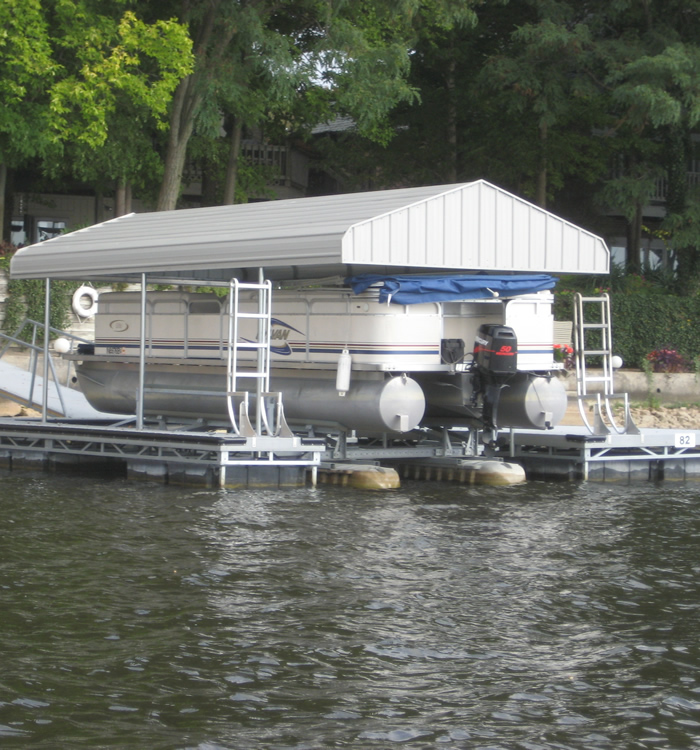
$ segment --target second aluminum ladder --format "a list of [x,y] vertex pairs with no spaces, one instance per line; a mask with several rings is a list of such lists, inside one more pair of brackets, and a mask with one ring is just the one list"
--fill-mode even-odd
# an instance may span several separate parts
[[[616,394],[614,390],[614,376],[612,344],[610,300],[608,293],[594,297],[589,297],[576,293],[574,297],[574,324],[573,328],[577,383],[577,395],[579,411],[586,427],[594,434],[608,434],[613,430],[619,434],[630,433],[636,435],[639,431],[630,416],[628,394]],[[623,425],[617,426],[612,400],[623,400]],[[594,403],[594,419],[592,425],[589,419],[587,404],[591,399]],[[590,371],[590,365],[593,358],[601,364],[594,372]]]

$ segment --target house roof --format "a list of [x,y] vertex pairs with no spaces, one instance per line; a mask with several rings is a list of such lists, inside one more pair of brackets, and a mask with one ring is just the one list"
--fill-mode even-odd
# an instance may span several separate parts
[[314,278],[338,274],[349,275],[363,272],[462,271],[572,273],[608,273],[610,252],[601,238],[483,180],[469,183],[348,194],[151,213],[130,214],[20,249],[11,260],[11,277],[89,280],[131,280],[147,272],[149,280],[166,279],[220,280],[256,278],[259,268],[264,268],[267,279]]

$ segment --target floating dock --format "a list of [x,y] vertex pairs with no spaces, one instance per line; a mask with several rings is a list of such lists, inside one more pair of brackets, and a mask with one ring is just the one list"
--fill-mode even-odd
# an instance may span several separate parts
[[694,481],[700,479],[700,430],[640,429],[638,434],[621,434],[591,435],[585,427],[570,426],[536,434],[532,431],[512,430],[508,437],[508,443],[497,453],[523,466],[529,479],[547,479],[582,480],[608,482],[654,481]]
[[124,477],[175,484],[190,484],[211,487],[281,487],[302,486],[317,481],[368,489],[396,489],[400,479],[456,482],[464,484],[511,485],[527,480],[558,480],[608,482],[663,481],[700,481],[700,432],[644,428],[637,434],[593,436],[582,427],[566,427],[545,431],[510,430],[499,435],[498,445],[472,456],[467,443],[446,448],[438,442],[428,440],[413,445],[359,446],[349,449],[343,458],[322,439],[295,437],[291,438],[247,439],[225,433],[169,430],[54,420],[43,423],[39,418],[0,418],[0,468],[57,471],[94,471],[96,467]]
[[[547,430],[508,429],[499,431],[495,439],[485,445],[482,434],[472,430],[431,431],[392,439],[359,440],[340,435],[335,439],[298,434],[243,436],[224,429],[213,430],[202,425],[151,420],[138,427],[135,418],[104,414],[91,408],[80,391],[58,384],[52,362],[48,370],[54,375],[46,383],[47,407],[44,417],[0,417],[0,469],[91,472],[98,471],[137,480],[221,488],[256,487],[298,487],[317,482],[363,489],[395,489],[403,479],[501,486],[532,480],[561,480],[607,482],[660,481],[697,481],[700,477],[700,430],[634,429],[620,433],[579,411],[576,394],[570,393],[566,424]],[[44,382],[39,372],[43,348],[31,344],[33,368],[31,372],[1,361],[2,393],[25,407],[41,408]]]
[[326,446],[324,441],[298,437],[286,438],[244,438],[230,434],[156,429],[147,428],[136,431],[133,427],[63,421],[44,422],[28,418],[0,418],[0,467],[13,469],[76,470],[89,470],[99,466],[112,473],[135,479],[153,480],[167,483],[225,487],[256,486],[279,487],[304,485],[306,470],[318,465]]

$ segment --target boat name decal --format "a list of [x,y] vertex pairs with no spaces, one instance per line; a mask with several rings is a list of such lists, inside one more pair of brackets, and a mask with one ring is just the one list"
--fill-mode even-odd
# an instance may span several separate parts
[[270,344],[270,351],[275,354],[286,356],[292,355],[293,351],[287,340],[291,332],[295,332],[303,336],[302,332],[285,322],[273,317],[271,319]]

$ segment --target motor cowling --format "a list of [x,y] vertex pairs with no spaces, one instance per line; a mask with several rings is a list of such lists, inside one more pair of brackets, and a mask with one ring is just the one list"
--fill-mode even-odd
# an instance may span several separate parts
[[511,327],[493,324],[483,324],[478,329],[473,352],[475,365],[481,369],[497,375],[517,373],[517,354],[518,348],[516,334]]

